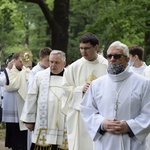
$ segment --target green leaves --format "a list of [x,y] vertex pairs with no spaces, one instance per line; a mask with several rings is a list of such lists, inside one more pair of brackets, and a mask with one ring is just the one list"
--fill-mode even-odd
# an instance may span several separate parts
[[[120,40],[130,46],[134,44],[140,45],[141,47],[146,48],[145,55],[149,54],[148,45],[150,45],[146,39],[149,39],[148,34],[150,31],[150,0],[70,0],[69,18],[70,22],[69,27],[69,33],[68,56],[68,61],[70,62],[80,57],[79,45],[78,40],[84,33],[89,32],[95,33],[100,39],[100,49],[107,49],[107,46],[112,42],[116,40]],[[1,0],[0,3],[0,41],[3,46],[3,55],[7,55],[11,49],[15,50],[20,49],[28,40],[29,48],[34,52],[34,56],[38,57],[38,52],[41,47],[45,46],[45,43],[50,43],[52,30],[48,29],[48,24],[38,4],[41,0]],[[43,2],[47,5],[51,12],[53,12],[54,6],[54,0],[44,0]],[[57,19],[61,21],[57,16]],[[36,2],[36,4],[31,2]]]

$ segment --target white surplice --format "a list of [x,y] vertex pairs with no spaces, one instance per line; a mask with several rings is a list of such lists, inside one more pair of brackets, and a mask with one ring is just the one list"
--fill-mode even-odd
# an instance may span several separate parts
[[[109,149],[116,150],[148,150],[146,146],[146,138],[150,131],[150,81],[144,77],[135,73],[129,71],[128,67],[124,72],[117,75],[112,75],[108,74],[92,82],[91,86],[85,95],[82,102],[80,106],[81,108],[81,114],[87,128],[92,138],[96,143],[96,150],[111,150]],[[108,119],[112,119],[116,117],[117,112],[117,119],[126,121],[128,125],[132,131],[135,136],[130,138],[128,134],[114,134],[107,132],[103,135],[99,133],[100,127],[105,118]],[[115,111],[116,105],[116,100],[117,100],[118,107]],[[116,99],[117,93],[119,94],[118,99]]]
[[142,75],[144,71],[147,67],[146,63],[144,61],[141,67],[139,67],[131,66],[130,69],[134,72],[139,74]]
[[148,65],[144,71],[143,71],[142,75],[148,78],[150,78],[150,64],[149,67]]
[[[6,74],[3,72],[5,71],[1,72],[0,73],[0,108],[2,106],[3,107],[2,99],[1,98],[3,97],[3,93],[4,89],[3,88],[7,81],[6,76]],[[5,67],[7,74],[7,76],[10,70],[7,68],[6,69]]]
[[20,130],[27,130],[26,126],[20,121],[20,117],[22,112],[22,107],[23,109],[24,102],[26,98],[27,90],[27,83],[29,71],[30,71],[29,68],[23,67],[21,71],[19,71],[14,65],[13,67],[9,73],[9,85],[5,85],[4,90],[4,100],[3,113],[4,111],[3,120],[5,122],[10,122],[14,123],[19,122]]
[[28,83],[28,90],[31,85],[33,81],[34,77],[36,73],[45,69],[46,68],[41,67],[39,61],[36,66],[33,67],[29,74]]
[[[65,122],[65,115],[61,112],[60,107],[61,109],[62,89],[62,76],[52,75],[50,77],[50,69],[48,68],[43,71],[37,72],[35,76],[32,84],[28,92],[27,98],[22,112],[21,119],[22,121],[30,123],[35,123],[35,126],[34,130],[32,134],[32,142],[38,144],[42,145],[42,141],[38,140],[38,135],[41,136],[39,133],[40,133],[40,129],[45,128],[47,131],[44,136],[46,136],[43,138],[46,138],[45,144],[53,144],[62,145],[63,143],[64,138]],[[45,118],[42,123],[41,117],[43,119],[44,116]],[[43,105],[44,110],[40,108]]]
[[80,113],[80,108],[79,108],[81,100],[82,100],[83,94],[82,90],[85,83],[90,82],[95,79],[106,74],[107,65],[108,63],[106,59],[102,56],[98,54],[98,58],[94,61],[88,61],[84,58],[83,57],[72,64],[67,68],[65,74],[64,72],[63,85],[64,89],[63,97],[62,110],[67,116],[67,126],[68,136],[69,150],[92,150],[93,148],[93,144],[92,140],[89,135],[81,118]]

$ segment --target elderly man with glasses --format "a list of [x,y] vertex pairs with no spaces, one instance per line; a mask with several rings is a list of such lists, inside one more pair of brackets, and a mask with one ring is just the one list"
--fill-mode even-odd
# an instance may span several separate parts
[[150,130],[150,85],[150,81],[144,77],[130,71],[128,63],[129,59],[129,51],[128,47],[124,44],[118,41],[116,41],[109,46],[107,53],[108,64],[107,75],[104,76],[97,79],[92,82],[81,103],[80,107],[81,111],[81,115],[83,119],[88,131],[96,145],[96,150],[148,150],[146,140],[146,138]]

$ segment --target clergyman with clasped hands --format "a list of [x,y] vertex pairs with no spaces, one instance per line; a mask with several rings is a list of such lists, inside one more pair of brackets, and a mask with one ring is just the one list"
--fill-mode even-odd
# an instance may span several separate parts
[[108,65],[107,74],[93,81],[90,86],[88,90],[85,94],[80,106],[81,111],[81,115],[87,128],[87,129],[96,145],[96,150],[108,150],[112,149],[119,150],[148,150],[146,140],[147,135],[149,134],[150,128],[150,81],[144,77],[131,71],[128,64],[129,58],[129,50],[127,46],[119,41],[116,41],[109,46],[107,53]]

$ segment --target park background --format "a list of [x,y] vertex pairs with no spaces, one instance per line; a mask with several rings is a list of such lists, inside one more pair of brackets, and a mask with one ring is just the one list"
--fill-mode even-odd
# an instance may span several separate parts
[[[150,62],[150,0],[0,0],[0,50],[1,54],[0,59],[0,67],[6,58],[8,56],[12,53],[23,50],[25,45],[27,44],[29,50],[31,50],[35,61],[38,61],[38,54],[40,49],[47,46],[53,49],[58,49],[66,52],[67,56],[67,64],[69,64],[79,58],[80,58],[79,45],[79,38],[84,34],[88,32],[94,33],[99,37],[100,41],[100,45],[99,52],[104,51],[104,56],[109,45],[114,41],[119,40],[129,46],[133,45],[137,45],[141,46],[144,50],[144,55],[143,59],[149,66]],[[3,150],[4,148],[5,128],[5,124],[0,123],[0,149]]]
[[0,50],[2,51],[1,60],[1,64],[6,57],[12,53],[22,50],[25,44],[28,44],[28,49],[32,51],[34,60],[38,62],[38,53],[40,49],[46,46],[66,52],[67,56],[67,64],[69,64],[79,58],[80,58],[79,45],[79,38],[84,34],[88,32],[92,32],[98,36],[100,40],[100,47],[99,52],[104,50],[104,55],[110,43],[114,41],[119,40],[129,46],[134,45],[138,45],[144,48],[144,55],[143,59],[149,66],[150,62],[150,0],[83,0],[0,0]]

